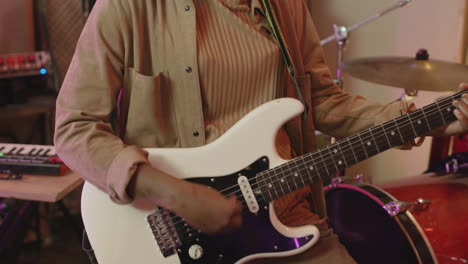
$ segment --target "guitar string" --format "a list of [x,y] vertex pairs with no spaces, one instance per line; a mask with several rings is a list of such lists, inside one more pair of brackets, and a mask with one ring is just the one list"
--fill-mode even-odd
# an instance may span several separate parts
[[[315,156],[322,157],[327,160],[334,157],[332,152],[331,154],[331,147],[335,147],[337,145],[341,149],[341,154],[344,158],[344,153],[349,150],[353,151],[353,155],[357,153],[352,150],[357,147],[353,147],[350,142],[354,138],[359,138],[359,141],[363,141],[357,145],[363,146],[363,152],[365,155],[367,151],[364,146],[364,141],[369,142],[371,141],[377,143],[385,142],[388,138],[388,132],[378,133],[372,133],[371,129],[376,129],[375,126],[353,136],[346,138],[340,142],[338,142],[342,144],[345,140],[348,141],[349,147],[345,146],[342,148],[339,144],[331,145],[321,150],[315,152],[300,156],[300,157],[304,158],[309,156],[311,157]],[[400,130],[405,127],[410,127],[414,121],[408,120],[407,122],[403,123],[399,126],[394,124],[389,128],[396,128]],[[283,167],[287,166],[292,162],[288,162],[274,168],[268,171],[274,170],[278,170]],[[219,191],[222,193],[230,189],[237,188],[237,185],[235,185]],[[333,161],[324,163],[326,168],[331,164],[337,164]],[[367,130],[372,134],[376,136],[368,135],[364,135],[360,136],[360,134],[363,134],[367,132]],[[440,111],[436,109],[437,110],[425,114],[429,115],[433,114]],[[378,145],[383,145],[381,144],[375,144],[377,152],[383,152],[378,149]],[[373,140],[368,140],[371,136]],[[329,153],[324,153],[327,149]],[[235,193],[231,193],[227,195],[231,195]],[[264,180],[265,183],[268,180]],[[294,161],[295,159],[289,160]],[[421,112],[417,114],[422,114]],[[392,146],[388,146],[391,148]],[[347,160],[345,157],[345,161]],[[374,139],[377,138],[378,140]]]
[[[443,109],[444,108],[448,106],[443,102],[446,101],[452,102],[449,100],[453,98],[449,97],[448,97],[437,102],[437,105],[435,104],[429,106],[426,109],[437,106],[437,109],[434,109],[434,111],[428,112],[425,114],[429,115],[433,114],[437,112],[441,112],[441,105]],[[405,121],[406,123],[407,124],[403,123],[401,127],[408,126],[408,125],[412,126],[413,121],[409,120],[409,122]],[[235,185],[220,191],[222,193],[225,191],[235,188],[237,188],[237,185]],[[280,182],[278,180],[268,183],[270,184],[274,184],[274,186],[282,186],[281,182],[279,185],[275,184]],[[328,147],[313,153],[308,153],[311,154],[319,154],[325,150],[330,147]],[[286,163],[267,171],[276,170],[277,170],[277,168],[291,163],[292,162],[288,162]],[[330,153],[325,153],[328,157],[325,159],[328,160],[334,156]],[[240,190],[239,190],[232,193],[226,195],[228,196],[236,194],[239,194]],[[335,162],[331,161],[333,162],[324,162],[325,167],[326,166]],[[260,181],[255,185],[259,185],[259,187],[257,188],[263,188],[260,185],[262,181]],[[257,200],[260,201],[264,200],[264,197],[260,196],[260,199]],[[307,154],[302,156],[298,157],[304,159]],[[258,178],[260,175],[253,177],[253,179]],[[182,222],[175,222],[174,225],[181,223]],[[172,220],[175,220],[175,217],[173,217]],[[244,201],[242,201],[242,203],[247,203]],[[415,113],[417,111],[415,111],[411,113]],[[357,137],[360,133],[354,137]],[[310,155],[311,158],[314,155]],[[321,179],[319,175],[317,175],[320,179]],[[268,180],[262,180],[265,182]],[[453,97],[457,96],[455,95],[451,97]],[[283,194],[285,193],[283,189]],[[325,155],[321,155],[322,157]],[[369,130],[372,129],[371,127]],[[302,171],[304,170],[303,168]]]
[[[291,173],[289,173],[289,177],[287,173],[292,171],[291,167],[294,167],[288,165],[293,163],[289,162],[287,164],[288,169],[284,168],[282,169],[284,170],[280,173],[286,176],[285,178],[290,177]],[[278,181],[280,180],[274,180],[270,183],[272,184],[276,187],[280,186],[281,190],[283,185]],[[303,175],[302,173],[305,169],[307,172],[307,169],[301,168],[299,167],[301,166],[296,165],[296,168],[300,170],[298,170],[299,174]],[[332,154],[324,153],[329,156],[329,157],[324,160],[330,161],[330,157],[333,159]],[[323,162],[326,166],[336,162],[332,161],[330,162]],[[244,209],[246,206],[246,201],[242,200],[241,200]],[[234,194],[239,194],[240,190],[230,194],[228,194],[228,196]],[[259,203],[260,202],[265,199],[261,195],[259,200],[258,198]],[[376,143],[380,141],[385,141],[385,140],[381,138],[381,140],[375,140]],[[182,222],[175,222],[174,224],[177,228],[177,224],[178,224]],[[227,189],[233,188],[237,188],[237,185],[234,186]],[[305,159],[305,156],[301,156],[300,159]],[[260,186],[261,189],[261,182],[260,182],[256,184]],[[315,175],[319,177],[320,174]],[[257,176],[253,178],[257,178],[260,176]],[[287,187],[291,190],[290,186]],[[318,166],[318,170],[320,171],[320,169]],[[313,175],[309,175],[309,177],[311,176],[315,176]],[[332,150],[328,149],[330,153],[330,151]],[[283,189],[283,194],[285,193]],[[311,183],[314,181],[313,179]],[[292,182],[296,183],[295,181]],[[295,160],[294,163],[296,163]],[[174,219],[175,218],[171,219],[174,220]],[[325,155],[320,155],[323,156]],[[277,168],[276,166],[275,169]]]
[[[344,139],[334,144],[313,153],[306,154],[299,157],[306,158],[316,156],[320,157],[324,157],[324,159],[328,160],[333,157],[333,153],[331,153],[331,148],[337,146],[340,148],[342,156],[350,150],[355,154],[357,153],[352,150],[357,148],[352,146],[351,140],[356,139],[362,143],[356,145],[361,146],[364,151],[362,153],[366,154],[366,158],[368,157],[364,142],[374,142],[379,143],[384,142],[388,140],[388,132],[383,131],[383,133],[373,133],[372,129],[376,130],[376,126],[368,129],[350,137]],[[382,126],[386,126],[386,129],[389,130],[389,128],[397,129],[398,131],[403,129],[403,128],[413,128],[414,120],[409,119],[399,125],[394,122],[389,127],[389,123],[380,124]],[[426,117],[436,113],[440,113],[440,109],[434,109],[429,112],[421,112],[415,113],[419,115],[424,114],[427,121]],[[292,162],[288,162],[274,168],[268,171],[279,169],[283,167],[287,166]],[[411,132],[415,130],[411,129],[409,133],[403,133],[404,136],[411,134],[411,138],[415,138],[414,137]],[[383,144],[375,144],[377,152],[383,152],[378,149],[378,146]],[[346,141],[348,141],[348,146],[340,146]],[[436,108],[443,108],[447,107],[447,105],[442,105]],[[326,162],[328,163],[323,163],[327,166],[332,163]],[[427,124],[429,129],[427,130],[430,131],[431,130],[429,126],[431,124]],[[327,149],[329,153],[324,153]],[[407,116],[403,116],[403,119],[408,117]],[[295,158],[290,161],[295,161]],[[365,133],[371,133],[368,135]],[[375,140],[376,137],[379,140]],[[401,142],[402,145],[405,142]],[[395,144],[396,147],[399,144]],[[390,143],[390,148],[392,147]],[[367,140],[371,138],[371,140]]]
[[[183,223],[181,222],[177,223],[177,222],[174,224],[175,228],[178,228],[177,224],[178,225],[179,223]],[[184,233],[189,233],[191,232],[190,229],[189,230],[185,230]],[[241,200],[243,205],[244,205],[245,208],[246,202]],[[171,219],[174,220],[174,219],[175,218]],[[167,225],[167,220],[166,223]],[[172,222],[174,222],[173,220]],[[180,231],[180,228],[179,229]]]
[[[313,153],[306,154],[299,157],[304,158],[308,156],[314,156],[314,155],[323,157],[328,160],[330,157],[334,157],[332,153],[325,153],[321,154],[326,150],[330,150],[328,151],[331,152],[331,147],[335,147],[336,145],[341,149],[341,153],[345,153],[347,151],[352,150],[356,148],[351,145],[351,140],[355,138],[359,138],[359,141],[366,141],[365,142],[372,141],[378,143],[384,142],[388,140],[388,132],[383,131],[383,133],[372,133],[371,129],[376,129],[376,127],[373,127],[354,135],[344,139],[337,143],[324,148]],[[408,120],[403,123],[399,126],[395,123],[387,127],[396,129],[400,130],[407,127],[411,128],[414,121]],[[274,170],[288,165],[290,163],[289,161],[285,164],[283,164],[269,170]],[[346,146],[342,148],[340,145],[345,141],[349,141],[348,142],[349,147]],[[430,115],[435,113],[440,112],[437,108],[435,111],[425,113],[426,115]],[[219,192],[223,192],[236,187],[238,185],[235,185],[221,191]],[[357,146],[363,146],[364,151],[366,151],[364,147],[364,142],[362,142]],[[368,130],[370,135],[364,135],[360,136],[360,134],[365,134]],[[378,145],[382,144],[376,144],[378,152],[383,152],[378,149]],[[371,140],[366,140],[372,137],[374,138]],[[297,158],[290,160],[293,161]],[[330,162],[325,165],[331,164]],[[412,135],[411,138],[415,138]],[[379,140],[375,140],[376,137]],[[386,124],[381,124],[382,126]],[[232,193],[227,195],[232,195]],[[400,143],[403,144],[404,142]],[[423,114],[422,113],[417,114]],[[447,106],[442,106],[445,107]],[[408,133],[411,134],[413,133]]]
[[[174,221],[177,216],[176,217],[172,217],[172,219],[171,219],[173,223],[175,228],[177,228],[177,225],[183,222],[184,221],[175,222],[174,224]],[[440,112],[440,105],[437,105],[437,108],[439,108],[434,110],[436,111],[428,112],[428,115],[432,114],[435,112]],[[247,207],[246,206],[246,202],[245,200],[241,200],[242,205],[243,203],[243,208]],[[289,164],[293,163],[291,162],[287,162],[286,164],[288,168],[289,172],[291,170]],[[227,190],[233,188],[237,188],[237,185],[224,189]],[[301,156],[297,158],[304,159],[305,159],[305,155]],[[333,156],[330,150],[331,149],[328,149],[330,153],[331,158],[333,159]],[[265,198],[262,196],[261,195],[259,201],[261,201]],[[409,120],[410,125],[412,126],[412,120]],[[237,194],[240,192],[238,191],[237,191],[232,194]],[[406,125],[402,125],[402,127],[404,126],[408,126],[408,124],[404,124]],[[186,232],[190,232],[190,228],[188,231],[184,231],[184,233]],[[256,178],[260,176],[260,175],[253,177]],[[374,137],[374,142],[377,142]],[[255,184],[260,186],[260,184],[260,183]],[[425,115],[425,117],[427,121],[427,117]],[[322,150],[318,152],[323,152],[323,150]],[[165,221],[165,224],[167,224],[167,221]],[[446,107],[444,104],[443,107]],[[423,111],[422,114],[425,114]],[[289,186],[290,190],[292,189]],[[348,139],[348,143],[350,142]],[[354,151],[353,154],[354,155],[355,155]],[[274,181],[273,183],[276,185]],[[317,177],[318,175],[320,179],[320,177],[318,174]],[[342,153],[344,153],[343,150]],[[329,160],[329,158],[326,159]],[[296,163],[296,161],[293,162]],[[296,167],[298,167],[297,164]],[[277,167],[273,168],[276,169],[276,168]],[[350,143],[349,145],[351,146]],[[312,154],[311,157],[313,156]],[[324,164],[327,165],[329,164]],[[284,194],[284,189],[283,192]],[[433,106],[435,106],[434,104]],[[427,109],[429,109],[428,107]],[[372,129],[371,127],[370,129]],[[315,154],[314,152],[313,154]],[[310,174],[309,176],[311,176]],[[260,188],[262,187],[258,187]],[[223,192],[222,190],[221,192]],[[443,117],[442,118],[443,120]],[[386,137],[386,134],[385,135]],[[351,149],[352,151],[352,148]],[[367,157],[367,154],[366,155]],[[284,171],[283,172],[284,174]],[[313,183],[313,180],[312,181]]]
[[[442,116],[442,108],[451,107],[451,103],[457,95],[465,94],[466,90],[445,98],[425,107],[409,113],[406,115],[401,116],[395,119],[395,120],[399,119],[403,119],[408,118],[408,120],[403,122],[399,127],[395,122],[392,122],[396,125],[392,125],[391,128],[395,128],[399,130],[404,127],[409,127],[409,126],[413,127],[414,122],[408,117],[412,114],[424,114],[426,118],[428,116],[439,112]],[[291,163],[297,159],[311,158],[315,155],[319,155],[322,157],[325,155],[320,155],[320,153],[328,149],[336,144],[334,144],[312,153],[306,154],[295,158],[291,160],[284,164],[278,166],[274,168],[267,170],[268,171],[278,170],[280,168],[287,166]],[[262,182],[262,179],[252,186],[257,185],[259,189],[260,189],[268,185],[260,185],[267,182],[266,178]],[[283,186],[280,182],[282,180],[280,179],[269,182],[268,184],[272,184],[274,186]],[[238,185],[234,185],[222,190],[218,191],[224,195],[224,192],[232,189],[237,189]],[[179,224],[184,222],[183,218],[180,222],[172,222],[179,216],[174,216],[170,219],[175,227]],[[333,161],[333,155],[330,150],[329,153],[324,154],[328,157],[323,159],[328,161],[331,158]],[[365,130],[355,135],[345,138],[350,142],[349,138],[355,138],[367,131]],[[242,190],[238,190],[226,195],[227,196],[242,194]],[[261,176],[265,172],[261,172],[252,178],[252,180],[257,178]],[[330,162],[322,162],[326,167],[335,162],[334,161]],[[245,200],[241,200],[241,203],[244,204],[242,208],[248,207]],[[266,200],[263,195],[257,200],[261,202]],[[384,125],[393,121],[394,120],[390,120],[380,125]],[[353,147],[349,144],[347,144],[351,147],[348,149],[352,151]],[[301,171],[307,170],[308,172],[307,168],[302,168]],[[429,110],[428,112],[424,112],[422,109]],[[374,129],[377,127],[373,127],[366,130]],[[385,132],[381,135],[388,135]],[[319,179],[322,178],[316,173]],[[163,222],[167,224],[169,220]],[[357,144],[361,146],[364,144]],[[286,178],[289,176],[285,174]],[[341,153],[345,153],[342,150]],[[283,190],[283,196],[285,193]],[[431,109],[432,108],[437,108],[435,109]],[[383,138],[382,136],[379,138]],[[376,143],[378,142],[374,140]],[[275,183],[279,183],[278,185]]]

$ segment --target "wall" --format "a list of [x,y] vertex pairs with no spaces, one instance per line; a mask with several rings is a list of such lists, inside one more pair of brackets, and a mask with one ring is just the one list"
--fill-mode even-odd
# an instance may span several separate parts
[[0,54],[30,51],[34,51],[34,33],[33,0],[16,0],[12,1],[0,1]]
[[[12,1],[0,1],[0,54],[27,52],[35,50],[35,38],[33,6],[33,0],[16,0]],[[36,143],[41,142],[39,129],[42,122],[38,116],[31,116],[19,118],[15,116],[8,117],[2,116],[0,130],[0,142],[5,142]],[[0,96],[6,96],[6,87],[1,87],[4,82],[0,82]]]
[[[438,0],[413,0],[409,4],[351,32],[349,37],[345,54],[345,61],[364,57],[377,56],[398,56],[413,57],[418,48],[425,48],[429,51],[431,58],[454,62],[459,62],[463,56],[461,48],[463,39],[465,0],[442,1]],[[432,138],[428,138],[422,146],[410,151],[390,150],[358,164],[347,170],[347,175],[352,176],[358,173],[371,177],[374,183],[378,183],[419,174],[427,169],[431,142]],[[356,0],[352,1],[336,0],[310,0],[310,8],[322,40],[333,33],[333,24],[344,26],[350,26],[363,20],[399,2],[386,0],[377,1],[371,0]],[[344,89],[349,92],[361,94],[371,100],[383,103],[388,103],[397,99],[402,95],[403,89],[385,86],[362,81],[345,74]],[[423,106],[448,93],[444,92],[432,92],[420,91],[414,102],[419,106]],[[332,42],[324,46],[326,57],[333,71],[336,67],[336,43]]]

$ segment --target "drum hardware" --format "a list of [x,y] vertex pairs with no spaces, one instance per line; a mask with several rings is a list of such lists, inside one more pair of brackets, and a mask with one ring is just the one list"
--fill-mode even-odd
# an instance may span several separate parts
[[[418,90],[408,89],[409,88],[404,88],[404,92],[400,99],[401,100],[411,100],[418,95]],[[418,60],[426,60],[426,62],[429,58],[429,54],[427,50],[425,49],[420,49],[416,54],[415,59]]]
[[359,79],[379,84],[415,90],[434,91],[436,92],[447,91],[457,92],[459,84],[465,81],[468,75],[468,65],[461,64],[438,60],[429,59],[423,60],[407,57],[368,57],[345,62],[342,66],[342,70]]
[[369,177],[364,175],[365,174],[360,173],[358,174],[356,174],[352,179],[351,177],[351,181],[353,181],[355,183],[361,184],[365,183],[369,183],[370,181]]
[[468,154],[467,150],[462,152],[458,152],[445,158],[434,165],[431,165],[429,169],[425,172],[433,172],[437,174],[434,176],[441,176],[449,174],[459,174],[466,177],[468,170]]
[[335,177],[331,178],[331,183],[326,187],[329,188],[335,188],[344,183],[351,184],[361,184],[368,183],[370,182],[369,178],[365,176],[362,174],[356,174],[354,177],[348,176]]
[[415,98],[413,97],[416,97],[418,93],[418,90],[406,89],[404,89],[404,92],[400,99],[401,100],[411,100]]
[[404,213],[409,210],[414,212],[426,210],[431,202],[430,200],[426,200],[422,198],[419,198],[414,202],[392,201],[384,205],[383,208],[387,211],[389,215],[393,217],[394,216]]
[[453,173],[457,173],[459,169],[458,162],[458,160],[457,159],[453,159],[450,161],[445,163],[445,167],[446,171],[447,174],[453,172]]
[[334,177],[332,178],[331,179],[331,183],[329,185],[330,188],[334,188],[338,186],[339,184],[343,183],[343,181],[342,177]]
[[334,81],[342,88],[343,87],[342,72],[343,56],[349,33],[354,30],[374,20],[383,16],[396,9],[404,6],[412,0],[402,0],[393,5],[386,9],[362,21],[348,27],[343,26],[339,26],[335,24],[333,25],[334,33],[330,36],[320,41],[320,43],[322,46],[336,39],[338,48],[336,77]]
[[[336,73],[334,81],[339,87],[343,89],[342,67],[344,59],[344,51],[348,38],[350,32],[383,16],[398,8],[402,7],[409,3],[412,0],[401,0],[388,8],[365,19],[355,24],[348,27],[344,26],[333,25],[333,29],[334,33],[330,36],[320,41],[321,46],[322,46],[336,39],[338,48],[337,51],[337,66]],[[333,178],[342,176],[344,172],[340,171],[331,177]],[[332,137],[330,140],[330,144],[336,143],[336,138]]]

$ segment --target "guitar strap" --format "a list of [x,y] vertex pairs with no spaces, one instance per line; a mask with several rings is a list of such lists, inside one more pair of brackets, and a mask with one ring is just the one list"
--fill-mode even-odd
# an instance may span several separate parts
[[290,54],[285,40],[282,33],[276,16],[272,8],[269,0],[261,0],[265,13],[266,18],[271,28],[273,34],[277,41],[277,43],[281,51],[284,62],[287,69],[292,79],[298,98],[302,103],[304,105],[305,109],[302,116],[305,120],[309,107],[302,94],[300,90],[294,69],[293,61]]
[[[261,0],[261,2],[265,12],[265,15],[271,28],[272,33],[276,39],[282,54],[283,59],[295,87],[298,98],[303,104],[305,109],[301,117],[305,120],[309,107],[302,94],[299,87],[295,73],[294,69],[294,65],[288,48],[286,42],[284,38],[276,15],[271,5],[270,0]],[[318,181],[311,185],[312,192],[309,198],[309,204],[313,206],[312,211],[318,215],[323,221],[327,217],[324,193],[323,190],[322,182]]]

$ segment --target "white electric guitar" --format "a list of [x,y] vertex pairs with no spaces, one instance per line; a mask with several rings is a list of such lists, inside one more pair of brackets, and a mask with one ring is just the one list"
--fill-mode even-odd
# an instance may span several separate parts
[[319,180],[325,185],[330,184],[330,175],[363,160],[422,135],[435,128],[456,120],[453,111],[452,101],[460,98],[464,91],[410,113],[341,140],[316,152],[303,155],[292,160],[282,160],[275,151],[275,139],[277,131],[283,124],[303,111],[303,105],[295,99],[283,98],[263,104],[244,117],[216,141],[202,147],[181,149],[148,148],[150,162],[167,173],[194,182],[201,183],[216,189],[226,196],[235,195],[244,206],[242,228],[230,234],[209,236],[199,233],[174,214],[161,208],[153,208],[144,204],[119,205],[112,202],[107,195],[89,183],[85,183],[82,198],[82,217],[99,264],[111,264],[202,263],[206,264],[223,263],[245,263],[256,258],[289,256],[303,252],[313,246],[318,241],[319,231],[315,226],[289,227],[279,223],[271,203],[278,198]]

